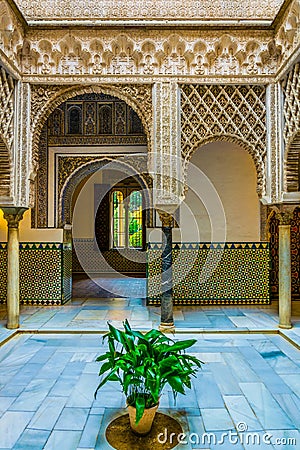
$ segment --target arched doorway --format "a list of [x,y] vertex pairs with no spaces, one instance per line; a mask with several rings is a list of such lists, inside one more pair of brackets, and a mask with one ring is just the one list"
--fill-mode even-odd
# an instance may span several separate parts
[[[135,168],[134,172],[140,174],[147,165],[147,139],[142,122],[138,115],[125,101],[107,94],[99,93],[87,93],[73,97],[62,103],[51,113],[42,131],[39,148],[40,154],[40,164],[37,180],[37,189],[38,193],[33,218],[33,225],[43,228],[61,228],[71,223],[72,211],[76,198],[83,188],[91,191],[84,206],[86,212],[81,215],[86,219],[92,211],[92,217],[88,220],[89,225],[82,223],[83,230],[90,227],[94,231],[94,211],[98,190],[108,186],[112,190],[114,186],[112,179],[101,179],[102,175],[109,177],[105,171],[101,173],[98,180],[89,185],[89,181],[100,166],[126,159],[128,167],[133,163]],[[145,263],[136,269],[137,263],[133,263],[124,255],[120,256],[118,251],[109,242],[105,257],[112,268],[122,274],[145,277]],[[73,272],[84,274],[84,271],[73,252]],[[94,235],[88,233],[81,238],[86,240],[90,239],[93,248],[95,242]],[[111,219],[107,216],[108,223],[104,226],[98,227],[98,234],[109,227]],[[142,220],[143,246],[145,241],[146,218]],[[102,203],[98,217],[103,218],[104,207]],[[136,192],[145,187],[137,181]],[[134,208],[132,201],[128,210]],[[110,202],[107,211],[110,215]],[[127,222],[130,215],[127,211]],[[130,251],[130,244],[128,248],[123,250]],[[90,296],[90,292],[86,292],[86,296]],[[103,270],[98,266],[99,273]],[[127,185],[126,190],[132,189]]]

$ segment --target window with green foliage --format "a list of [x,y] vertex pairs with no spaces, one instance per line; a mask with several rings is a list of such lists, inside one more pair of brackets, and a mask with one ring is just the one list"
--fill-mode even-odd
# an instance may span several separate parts
[[113,248],[143,248],[143,199],[140,190],[120,189],[112,192],[112,208],[113,230]]

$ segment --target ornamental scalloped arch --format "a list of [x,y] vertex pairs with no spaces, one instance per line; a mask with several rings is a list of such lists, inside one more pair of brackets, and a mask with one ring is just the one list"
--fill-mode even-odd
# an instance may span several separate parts
[[140,173],[139,169],[134,167],[132,163],[121,162],[116,158],[104,156],[88,162],[75,169],[67,178],[59,194],[58,213],[58,227],[62,227],[66,224],[72,224],[72,202],[73,196],[77,187],[84,179],[113,162],[113,169],[116,170],[119,168],[129,176],[134,176],[142,186],[146,195],[146,210],[149,211],[147,219],[151,221],[150,213],[151,193],[152,187],[151,182],[151,178],[147,179]]
[[31,113],[32,135],[33,166],[35,172],[38,167],[39,141],[42,129],[50,115],[59,105],[72,98],[79,95],[93,93],[101,93],[119,98],[127,103],[138,115],[142,122],[147,138],[149,154],[151,154],[152,144],[152,129],[153,125],[152,108],[152,84],[134,85],[127,85],[123,84],[115,85],[111,84],[98,86],[93,85],[85,86],[80,85],[64,87],[58,86],[41,86],[37,85],[32,87],[32,100]]
[[[300,189],[300,166],[299,162],[300,156],[300,132],[298,127],[294,134],[289,141],[290,142],[286,149],[285,153],[284,164],[284,190],[287,192],[298,192]],[[300,114],[299,117],[300,120]]]
[[225,135],[213,135],[195,143],[189,150],[186,154],[184,158],[183,164],[184,176],[184,182],[187,177],[188,166],[191,159],[194,153],[205,145],[211,143],[224,141],[233,143],[238,145],[249,153],[254,163],[256,169],[257,179],[257,184],[256,191],[260,199],[264,195],[265,183],[265,176],[264,163],[262,158],[258,150],[253,146],[246,141],[241,138],[237,136]]

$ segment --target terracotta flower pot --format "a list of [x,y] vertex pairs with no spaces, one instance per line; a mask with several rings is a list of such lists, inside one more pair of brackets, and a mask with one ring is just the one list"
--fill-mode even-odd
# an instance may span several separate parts
[[158,404],[150,408],[145,409],[142,417],[138,423],[138,424],[135,423],[136,415],[136,408],[132,406],[128,405],[128,409],[129,413],[130,423],[132,430],[135,434],[141,435],[145,435],[149,433],[151,429],[154,418],[159,405]]

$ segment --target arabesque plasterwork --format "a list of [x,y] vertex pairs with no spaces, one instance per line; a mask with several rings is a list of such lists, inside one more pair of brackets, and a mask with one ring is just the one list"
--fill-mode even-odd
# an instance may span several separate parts
[[3,55],[6,60],[8,64],[12,66],[12,69],[20,69],[20,53],[22,49],[24,40],[25,32],[23,26],[18,19],[8,4],[5,0],[0,0],[0,56]]
[[147,84],[143,85],[132,85],[121,84],[117,85],[87,86],[82,85],[72,86],[58,86],[46,85],[48,86],[32,85],[31,117],[33,141],[33,157],[38,159],[38,149],[39,137],[44,124],[51,113],[58,106],[65,101],[77,95],[88,93],[106,93],[120,98],[130,105],[137,113],[142,121],[147,138],[149,150],[152,148],[152,86]]
[[189,85],[181,85],[181,150],[186,172],[187,164],[192,155],[199,147],[212,141],[225,140],[235,142],[244,147],[252,156],[257,172],[257,192],[262,196],[265,189],[265,170],[266,142],[266,122],[265,87],[253,85]]
[[162,29],[159,33],[154,30],[133,30],[129,32],[121,32],[117,30],[75,30],[67,33],[63,30],[49,30],[45,31],[30,30],[27,34],[22,53],[22,71],[27,80],[39,81],[44,78],[57,76],[76,79],[84,79],[97,77],[102,78],[123,76],[132,77],[150,77],[161,76],[174,77],[193,76],[198,78],[210,76],[244,76],[253,77],[275,75],[282,58],[282,55],[274,40],[273,34],[268,31],[249,31],[241,33],[236,31],[231,31],[227,33],[223,31],[183,31],[174,32]]
[[[23,148],[15,171],[26,174],[24,184],[15,179],[17,198],[23,204],[33,201],[33,182],[38,166],[38,146],[41,131],[50,113],[60,104],[76,95],[94,92],[101,92],[116,96],[128,103],[138,114],[142,121],[147,137],[150,171],[163,170],[163,178],[158,185],[180,195],[181,185],[173,186],[172,168],[166,171],[165,147],[169,147],[172,157],[178,156],[178,145],[165,133],[166,139],[157,147],[158,138],[153,128],[160,129],[158,123],[169,119],[177,134],[182,130],[182,155],[184,160],[183,175],[188,159],[197,146],[220,138],[234,141],[245,147],[252,155],[258,174],[257,191],[268,201],[279,201],[281,190],[292,191],[298,190],[298,163],[295,158],[298,154],[299,113],[300,0],[294,0],[280,9],[284,1],[257,0],[246,6],[239,1],[193,2],[150,0],[124,1],[99,0],[91,9],[91,2],[47,2],[20,0],[21,12],[26,10],[25,19],[12,7],[13,2],[0,0],[0,57],[7,79],[20,79],[15,107],[20,118],[15,146],[12,154]],[[226,86],[232,86],[239,100],[235,102],[229,94],[220,105],[218,95],[212,94],[211,106],[193,92],[193,103],[181,92],[184,106],[180,126],[174,101],[171,108],[167,105],[180,85],[197,85],[205,88],[214,85],[221,90]],[[184,27],[176,28],[166,21],[163,27],[134,27],[85,26],[91,18],[118,20],[118,16],[127,20],[141,18],[185,20]],[[283,133],[285,152],[281,146],[280,109],[280,92],[277,83],[282,81],[284,125]],[[189,27],[188,17],[203,21],[212,19],[211,26]],[[266,101],[254,93],[256,89],[269,90],[272,99]],[[254,104],[248,103],[247,94],[240,94],[244,86],[248,86],[255,98]],[[63,27],[64,20],[72,21],[77,18],[87,19],[78,26]],[[11,93],[2,89],[2,110],[8,106]],[[160,109],[154,118],[152,95],[161,91],[161,96],[156,96],[155,101]],[[241,28],[242,20],[255,21],[257,25]],[[158,150],[159,167],[154,165],[154,144]],[[187,111],[190,101],[197,124]],[[54,20],[50,28],[43,27],[42,22]],[[285,157],[283,171],[279,160],[284,153]],[[270,109],[268,119],[264,116],[266,107]],[[7,148],[5,133],[0,131]],[[40,27],[32,27],[32,23],[38,24],[40,19]],[[224,116],[227,121],[227,130],[224,124]],[[1,126],[6,126],[6,118]]]
[[12,185],[14,181],[13,174],[11,169],[13,157],[14,131],[14,102],[15,82],[11,76],[6,72],[4,68],[0,66],[0,180],[0,196],[12,196]]
[[39,21],[55,19],[99,19],[103,20],[116,19],[154,19],[158,18],[163,19],[202,19],[209,18],[214,20],[223,19],[223,20],[240,18],[272,20],[278,11],[284,0],[253,0],[245,6],[244,1],[228,0],[217,0],[213,2],[206,0],[199,1],[189,0],[184,3],[180,0],[90,0],[88,3],[84,0],[62,0],[58,1],[20,0],[16,0],[16,2],[25,16],[30,21]]
[[280,50],[282,57],[281,65],[285,66],[289,59],[294,53],[298,51],[298,57],[299,55],[300,33],[300,0],[293,0],[290,5],[287,9],[276,31],[275,37],[275,41],[277,46]]
[[290,192],[299,190],[299,140],[300,122],[300,63],[296,63],[282,82],[282,87],[284,94],[283,112],[284,116],[284,126],[283,135],[285,146],[284,161],[285,169],[284,174],[285,172],[284,186],[285,190]]

